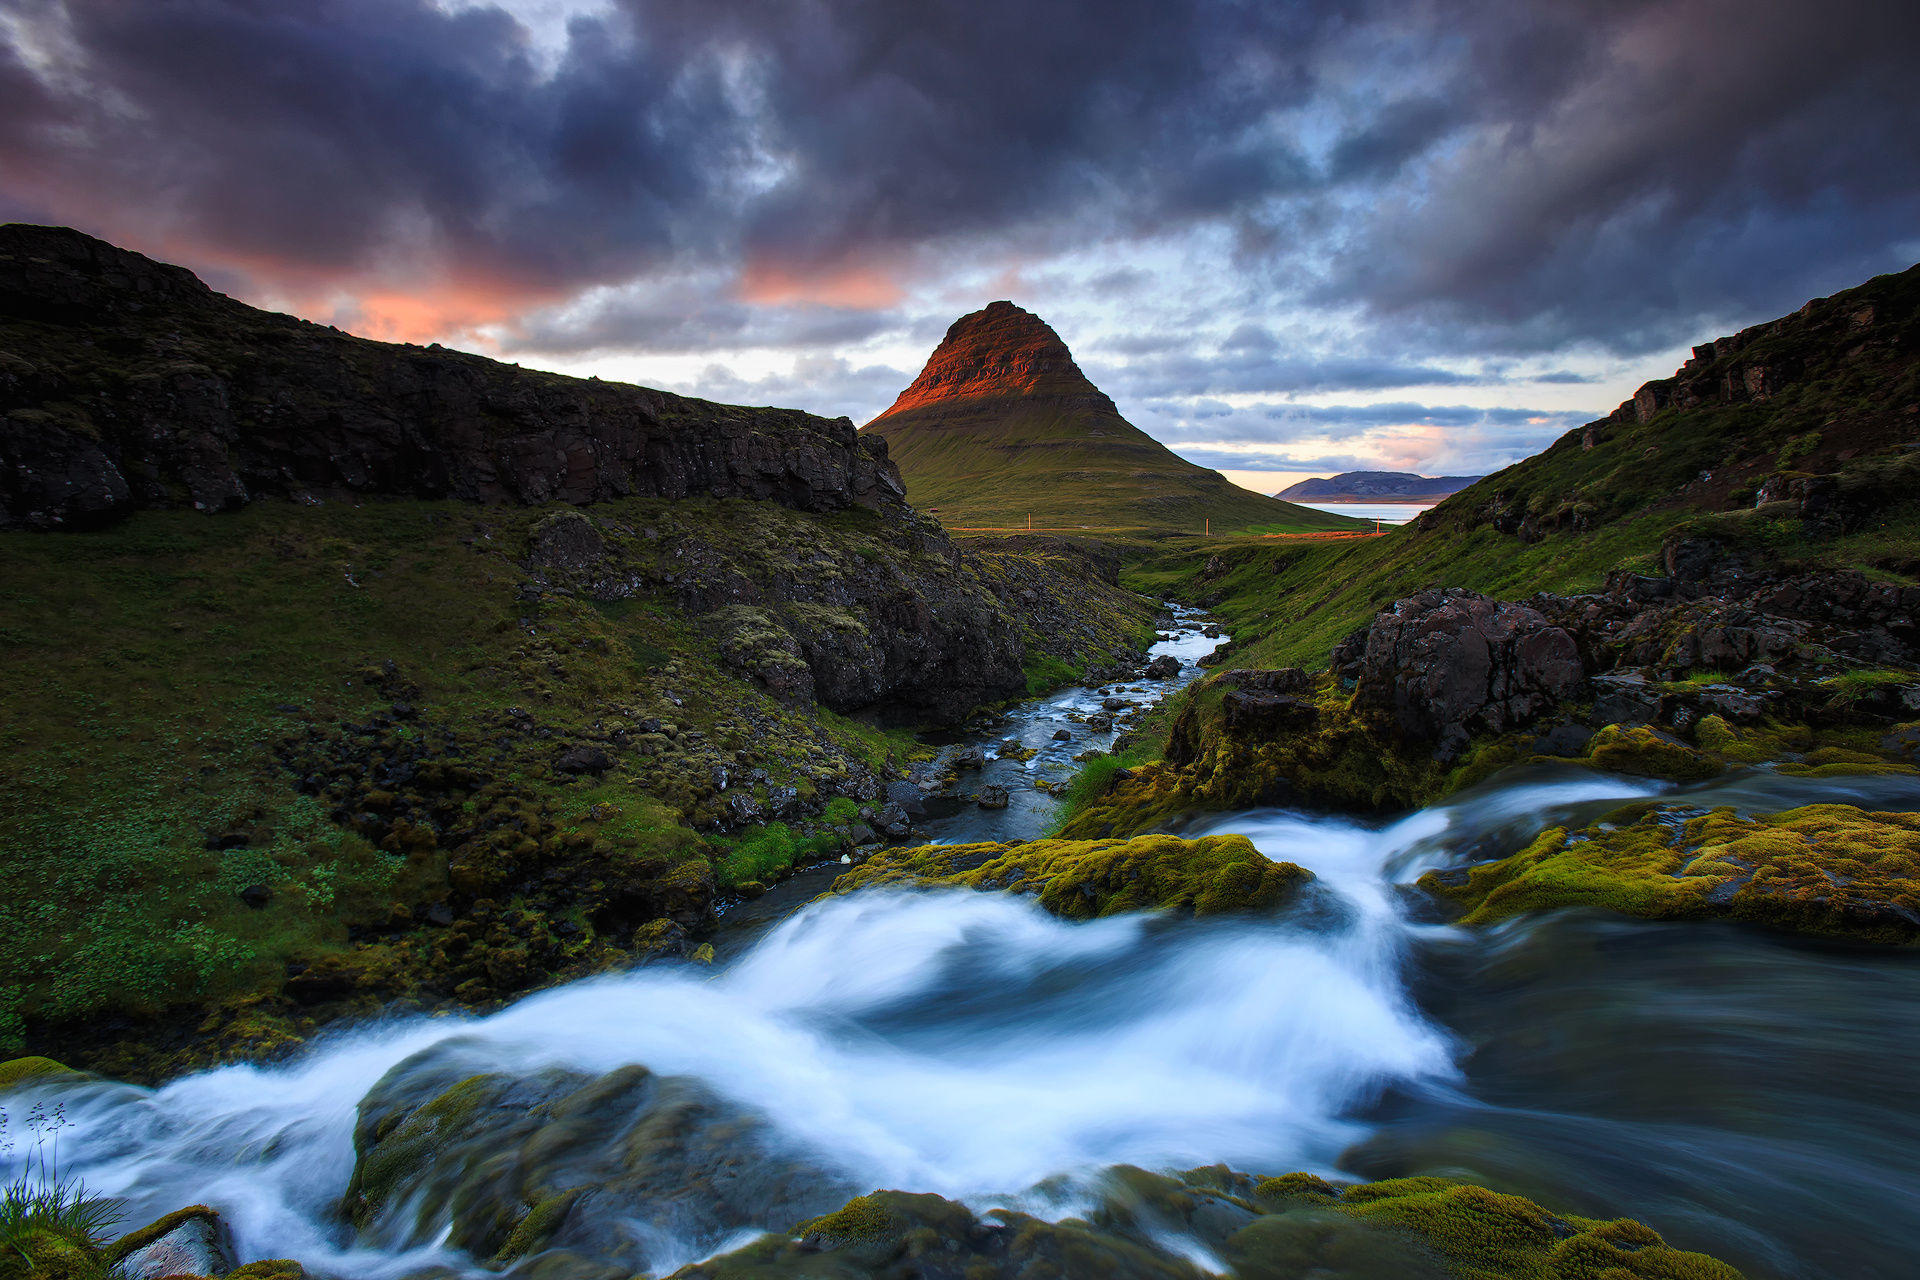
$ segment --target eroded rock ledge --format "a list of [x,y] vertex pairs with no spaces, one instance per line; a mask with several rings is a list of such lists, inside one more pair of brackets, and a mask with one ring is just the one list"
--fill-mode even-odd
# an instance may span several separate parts
[[141,508],[188,506],[219,511],[265,497],[309,498],[340,493],[456,498],[488,503],[588,503],[624,497],[752,497],[812,512],[898,505],[905,492],[882,439],[859,435],[851,422],[782,409],[725,406],[635,386],[548,374],[440,348],[376,342],[251,307],[210,290],[191,273],[64,228],[0,225],[0,528],[97,524]]

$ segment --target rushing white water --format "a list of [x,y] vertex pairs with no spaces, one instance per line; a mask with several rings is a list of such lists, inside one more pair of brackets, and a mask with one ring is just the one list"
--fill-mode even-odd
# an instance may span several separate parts
[[[233,1226],[242,1258],[292,1256],[325,1273],[392,1276],[433,1262],[479,1270],[428,1240],[377,1250],[355,1239],[334,1210],[351,1174],[356,1105],[383,1076],[425,1048],[457,1044],[464,1068],[522,1074],[555,1065],[598,1074],[631,1063],[698,1079],[724,1098],[763,1114],[785,1140],[858,1185],[932,1191],[981,1203],[1035,1203],[1036,1183],[1085,1177],[1118,1162],[1173,1169],[1220,1161],[1260,1172],[1331,1168],[1370,1128],[1358,1115],[1386,1090],[1460,1098],[1459,1045],[1417,1007],[1408,989],[1409,954],[1422,939],[1467,937],[1445,926],[1409,924],[1397,886],[1481,841],[1523,839],[1543,824],[1655,793],[1656,785],[1593,775],[1521,775],[1383,827],[1275,810],[1216,817],[1190,830],[1244,832],[1267,856],[1313,869],[1325,894],[1308,908],[1272,918],[1198,921],[1143,915],[1078,924],[1061,922],[1014,895],[890,890],[815,903],[774,928],[725,970],[661,964],[554,988],[485,1018],[418,1017],[332,1035],[288,1065],[212,1070],[151,1091],[107,1083],[60,1089],[72,1127],[63,1137],[62,1160],[95,1190],[127,1198],[133,1222],[195,1201],[217,1205]],[[655,1252],[654,1262],[682,1262],[728,1242],[692,1237]],[[1738,800],[1738,780],[1713,801]]]

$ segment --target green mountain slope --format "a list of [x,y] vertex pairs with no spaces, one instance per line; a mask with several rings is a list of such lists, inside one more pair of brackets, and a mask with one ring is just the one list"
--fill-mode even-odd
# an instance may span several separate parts
[[1543,452],[1481,480],[1384,538],[1331,544],[1219,542],[1189,546],[1134,568],[1133,586],[1214,602],[1244,642],[1241,662],[1324,665],[1330,646],[1389,602],[1423,588],[1458,585],[1517,600],[1533,592],[1591,590],[1615,569],[1658,571],[1680,545],[1765,570],[1853,566],[1885,580],[1920,581],[1920,266],[1811,302],[1794,313],[1703,345],[1674,377],[1649,383],[1613,413],[1566,434]]
[[915,507],[936,509],[948,527],[1025,527],[1030,516],[1036,529],[1137,528],[1187,532],[1302,531],[1360,528],[1359,523],[1240,489],[1217,473],[1187,462],[1121,417],[1114,404],[1085,377],[1054,330],[1030,313],[1002,300],[956,321],[915,382],[866,429],[884,435]]

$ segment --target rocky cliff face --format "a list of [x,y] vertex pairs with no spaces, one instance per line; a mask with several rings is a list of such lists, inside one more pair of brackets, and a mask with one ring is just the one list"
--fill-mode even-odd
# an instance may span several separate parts
[[217,511],[268,496],[301,498],[341,493],[457,498],[488,503],[596,502],[618,497],[734,497],[770,500],[807,512],[897,505],[905,491],[880,439],[859,436],[851,423],[789,410],[723,406],[638,387],[546,374],[447,350],[373,342],[247,306],[210,290],[190,273],[63,228],[0,226],[0,527],[50,528],[107,521],[134,509],[182,505]]

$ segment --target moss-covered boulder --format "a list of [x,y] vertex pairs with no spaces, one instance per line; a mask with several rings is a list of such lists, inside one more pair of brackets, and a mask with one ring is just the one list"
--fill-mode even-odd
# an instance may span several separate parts
[[53,1059],[42,1056],[26,1056],[0,1062],[0,1094],[28,1085],[62,1079],[78,1080],[86,1078],[84,1073],[77,1072]]
[[933,846],[884,852],[835,880],[832,892],[842,893],[889,884],[939,885],[1009,891],[1035,896],[1045,909],[1068,919],[1088,919],[1130,911],[1168,909],[1202,915],[1275,909],[1293,901],[1314,876],[1302,867],[1268,860],[1242,835],[1221,835],[1192,840],[1152,834],[1127,840],[1044,840],[1022,843]]
[[1337,1188],[1310,1176],[1297,1174],[1263,1181],[1255,1186],[1255,1203],[1284,1215],[1295,1206],[1327,1208],[1368,1226],[1402,1232],[1445,1266],[1444,1274],[1471,1280],[1710,1280],[1738,1280],[1739,1271],[1705,1255],[1673,1249],[1655,1230],[1629,1219],[1602,1220],[1557,1214],[1526,1198],[1437,1177],[1404,1178]]
[[1525,912],[1588,905],[1651,919],[1732,918],[1800,932],[1899,944],[1920,942],[1920,814],[1865,811],[1849,805],[1820,804],[1746,818],[1727,807],[1709,811],[1643,804],[1617,811],[1605,821],[1582,829],[1549,828],[1517,854],[1469,868],[1427,873],[1421,885],[1466,906],[1465,923],[1482,924]]
[[[1235,809],[1280,804],[1351,811],[1384,812],[1416,806],[1447,791],[1470,762],[1441,762],[1428,744],[1407,740],[1382,712],[1354,706],[1348,693],[1328,674],[1310,678],[1303,673],[1232,671],[1210,678],[1185,694],[1168,728],[1163,760],[1111,775],[1109,785],[1096,794],[1081,789],[1059,834],[1073,838],[1115,837],[1149,830],[1180,812]],[[1281,685],[1273,677],[1298,677]]]
[[745,1228],[796,1221],[840,1203],[856,1188],[790,1149],[758,1115],[722,1100],[692,1079],[660,1076],[637,1064],[598,1076],[553,1068],[524,1075],[472,1073],[459,1044],[437,1047],[395,1066],[361,1102],[355,1135],[356,1163],[341,1209],[381,1247],[446,1243],[496,1267],[544,1253],[551,1261],[632,1274],[657,1263],[650,1252],[665,1241],[702,1242],[712,1248]]
[[[1589,744],[1587,758],[1597,767],[1609,772],[1679,781],[1694,781],[1712,777],[1721,771],[1722,763],[1707,752],[1690,745],[1671,734],[1643,725],[1609,725],[1600,730]],[[1710,730],[1710,741],[1717,741],[1726,728],[1724,721]]]
[[928,1280],[1010,1280],[1044,1276],[1100,1276],[1131,1280],[1192,1280],[1223,1273],[1244,1280],[1459,1280],[1740,1280],[1737,1270],[1704,1255],[1673,1249],[1653,1229],[1629,1220],[1604,1221],[1557,1214],[1527,1199],[1437,1178],[1413,1178],[1341,1188],[1306,1173],[1259,1180],[1218,1166],[1170,1177],[1125,1167],[1110,1171],[1102,1195],[1084,1215],[1053,1223],[1004,1209],[981,1215],[936,1196],[883,1191],[856,1198],[838,1211],[675,1273],[679,1280],[757,1280],[761,1277],[913,1277]]

